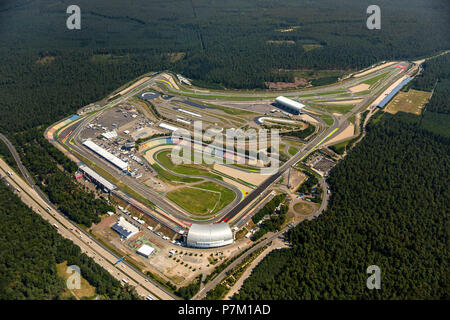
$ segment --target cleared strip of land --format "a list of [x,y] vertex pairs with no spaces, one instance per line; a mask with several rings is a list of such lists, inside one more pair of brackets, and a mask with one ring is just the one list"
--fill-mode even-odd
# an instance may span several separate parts
[[135,83],[129,87],[119,92],[120,95],[122,95],[126,93],[135,88],[146,81],[147,81],[151,78],[147,77],[145,77]]
[[357,78],[365,75],[371,73],[389,66],[399,62],[395,61],[392,61],[394,62],[388,62],[371,69],[365,71],[361,73],[355,74],[354,77]]

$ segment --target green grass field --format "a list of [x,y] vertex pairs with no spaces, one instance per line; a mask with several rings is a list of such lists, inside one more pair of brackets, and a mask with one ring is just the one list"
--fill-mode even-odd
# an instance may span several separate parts
[[[73,295],[77,300],[84,299],[92,300],[97,296],[96,292],[96,288],[89,284],[89,282],[82,277],[80,277],[80,289],[74,289],[70,290],[67,287],[62,295],[66,299]],[[65,281],[72,275],[67,272],[67,261],[65,261],[56,265],[57,275]]]
[[339,113],[344,115],[345,114],[352,110],[355,106],[355,104],[349,104],[343,105],[335,104],[331,105],[323,105],[317,106],[332,113]]
[[288,153],[292,156],[293,156],[298,152],[298,148],[290,146],[288,149]]
[[385,77],[390,71],[388,71],[367,80],[363,82],[365,84],[372,85],[379,81],[381,79]]
[[166,194],[168,199],[172,201],[187,211],[195,215],[205,216],[206,215],[211,215],[219,211],[235,199],[236,195],[233,191],[213,182],[206,182],[192,187],[186,187],[174,190]]
[[346,140],[348,141],[344,141],[331,146],[330,147],[331,151],[332,150],[338,154],[342,155],[346,150],[347,145],[349,144],[350,140]]
[[400,91],[388,104],[383,111],[394,114],[401,111],[415,114],[420,115],[424,106],[428,101],[431,95],[431,92],[420,91],[411,89],[407,92]]
[[185,175],[193,175],[209,177],[214,178],[219,180],[223,180],[221,177],[212,173],[207,170],[203,169],[197,165],[188,165],[186,164],[174,165],[170,158],[171,150],[164,150],[156,153],[156,159],[165,167],[173,172]]
[[242,164],[235,163],[231,165],[245,170],[247,170],[253,172],[258,172],[259,174],[260,170],[261,169],[250,166]]
[[181,177],[174,175],[165,170],[157,164],[156,163],[152,165],[152,166],[158,174],[160,179],[172,184],[175,182],[188,183],[197,182],[202,180],[201,178],[197,178]]
[[332,125],[334,121],[332,117],[328,115],[322,115],[320,116],[323,121],[329,126],[331,126]]

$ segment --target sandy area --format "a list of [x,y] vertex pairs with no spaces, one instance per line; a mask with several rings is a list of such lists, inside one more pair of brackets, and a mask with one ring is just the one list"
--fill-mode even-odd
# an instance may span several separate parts
[[156,129],[152,127],[146,126],[141,129],[141,130],[130,133],[134,140],[140,139],[144,139],[154,134],[157,134],[162,133],[162,130]]
[[155,163],[155,160],[153,159],[153,155],[161,150],[166,149],[170,149],[174,147],[173,145],[162,145],[149,150],[149,151],[145,153],[144,157],[151,165]]
[[307,122],[314,124],[318,124],[319,122],[317,120],[310,116],[306,114],[301,114],[298,118]]
[[120,95],[122,95],[133,89],[151,78],[148,77],[145,77],[143,78],[127,88],[119,92]]
[[246,172],[242,170],[232,168],[225,165],[219,164],[214,164],[213,168],[216,170],[233,177],[239,179],[241,179],[251,184],[255,185],[259,185],[265,180],[268,178],[268,175],[264,175],[259,173],[256,173]]
[[343,131],[333,138],[327,142],[327,145],[331,145],[336,142],[347,139],[353,136],[354,134],[354,125],[350,123]]
[[370,87],[370,85],[366,84],[362,83],[364,84],[360,84],[349,88],[349,89],[352,93],[361,92],[369,89]]
[[268,85],[269,89],[282,89],[291,88],[304,87],[308,85],[309,83],[306,79],[297,77],[295,77],[294,80],[295,81],[291,83],[289,82],[266,82],[266,85]]
[[[290,183],[289,181],[290,186],[289,190],[292,192],[294,192],[306,179],[306,175],[303,173],[297,170],[293,169],[292,171],[291,169]],[[287,175],[285,175],[287,181]]]
[[175,81],[173,80],[172,76],[171,76],[167,74],[162,74],[161,77],[170,82],[175,89],[179,90],[179,88]]
[[364,100],[362,99],[359,99],[355,100],[345,100],[329,102],[326,102],[326,104],[342,105],[351,104],[355,104],[359,103]]
[[354,75],[355,78],[357,78],[365,75],[371,73],[389,66],[393,64],[397,63],[397,61],[392,61],[394,62],[388,62],[378,66],[374,68],[372,68],[361,73],[357,74]]

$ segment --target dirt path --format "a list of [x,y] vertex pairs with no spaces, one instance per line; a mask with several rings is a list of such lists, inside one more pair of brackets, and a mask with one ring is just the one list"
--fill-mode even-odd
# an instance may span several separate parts
[[362,83],[364,84],[360,84],[349,88],[347,89],[349,90],[353,93],[361,92],[369,89],[370,87],[370,85],[366,84]]
[[223,300],[231,300],[231,297],[240,290],[244,282],[250,275],[254,268],[272,251],[278,249],[284,248],[288,247],[284,244],[284,242],[278,238],[276,238],[269,247],[264,250],[256,259],[252,261],[250,266],[247,268],[239,279],[233,286],[224,298]]
[[332,139],[328,141],[327,141],[326,145],[332,145],[337,142],[346,140],[354,136],[355,127],[352,123],[348,123],[350,124],[340,133]]
[[388,62],[378,66],[374,68],[372,68],[361,73],[357,74],[354,75],[355,78],[357,78],[365,75],[371,73],[389,66],[393,64],[397,63],[397,61],[392,61],[394,62]]

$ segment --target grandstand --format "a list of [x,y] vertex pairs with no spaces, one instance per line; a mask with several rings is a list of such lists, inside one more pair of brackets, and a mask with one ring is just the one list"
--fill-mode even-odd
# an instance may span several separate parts
[[99,146],[93,142],[89,140],[88,140],[84,142],[83,141],[83,145],[92,151],[99,155],[106,160],[123,171],[129,170],[128,169],[128,164],[115,156],[103,148]]
[[85,177],[90,180],[97,185],[102,188],[105,192],[109,192],[116,189],[116,186],[95,172],[95,171],[84,165],[79,166],[79,171],[84,174]]
[[391,99],[408,83],[414,78],[408,77],[405,79],[392,90],[377,106],[380,108],[384,108]]

